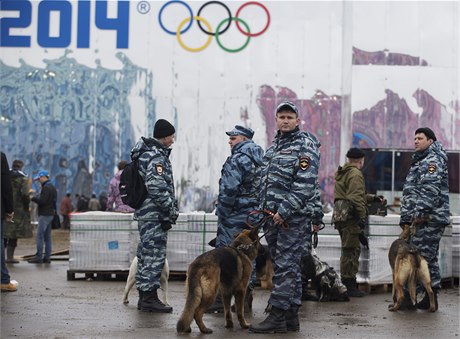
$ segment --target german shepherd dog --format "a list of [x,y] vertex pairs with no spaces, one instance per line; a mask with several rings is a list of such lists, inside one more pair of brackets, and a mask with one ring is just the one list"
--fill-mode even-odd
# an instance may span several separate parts
[[[274,271],[273,264],[269,250],[267,245],[260,244],[257,256],[255,260],[256,272],[256,276],[260,283],[261,288],[266,289],[271,291],[273,288],[273,284],[272,279],[273,281]],[[216,238],[211,239],[208,243],[209,246],[214,247],[216,246]]]
[[238,320],[242,328],[247,329],[249,325],[244,318],[244,299],[248,283],[252,270],[252,262],[257,256],[259,244],[258,229],[243,230],[228,247],[216,248],[200,255],[189,265],[186,282],[187,297],[184,309],[176,327],[178,333],[191,333],[191,321],[194,319],[203,334],[213,333],[212,329],[206,327],[203,321],[203,316],[205,312],[213,303],[219,290],[221,292],[226,323],[225,328],[232,328],[233,324],[230,305],[232,296],[234,296]]
[[272,282],[274,274],[273,262],[271,258],[270,252],[267,245],[260,245],[258,254],[255,260],[256,270],[256,275],[258,280],[259,278],[261,288],[266,289],[271,291],[273,288],[273,282]]
[[400,309],[404,296],[403,288],[405,283],[407,283],[411,300],[414,305],[416,304],[416,285],[417,281],[421,282],[429,296],[430,306],[430,312],[436,312],[434,295],[431,286],[431,280],[427,262],[418,252],[416,247],[409,244],[405,239],[397,239],[391,245],[388,256],[393,275],[393,283],[392,294],[393,304],[389,306],[389,311],[396,311]]

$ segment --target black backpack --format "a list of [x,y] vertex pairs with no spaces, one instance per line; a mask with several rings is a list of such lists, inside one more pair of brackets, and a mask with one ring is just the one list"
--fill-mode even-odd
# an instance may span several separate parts
[[119,189],[122,202],[127,205],[135,209],[140,208],[147,197],[148,192],[143,179],[139,172],[138,160],[142,152],[137,159],[126,165],[121,174],[120,178]]

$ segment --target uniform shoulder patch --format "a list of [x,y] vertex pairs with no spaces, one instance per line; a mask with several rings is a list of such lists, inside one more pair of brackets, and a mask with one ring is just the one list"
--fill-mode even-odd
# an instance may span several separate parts
[[428,166],[428,172],[430,173],[434,173],[436,170],[436,164],[434,163],[430,163]]
[[300,169],[305,170],[307,170],[310,166],[310,158],[308,157],[301,157],[299,160],[299,165]]
[[156,164],[155,166],[157,174],[159,175],[163,175],[164,171],[163,165],[161,164]]

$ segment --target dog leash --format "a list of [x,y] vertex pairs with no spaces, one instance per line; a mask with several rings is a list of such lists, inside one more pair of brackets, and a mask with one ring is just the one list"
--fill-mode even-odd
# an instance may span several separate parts
[[[312,233],[313,241],[312,245],[314,249],[317,248],[318,242],[318,233],[317,231],[313,231]],[[325,226],[324,221],[323,223],[321,220],[320,225],[322,225],[319,230],[321,230],[325,228]]]
[[[276,214],[271,211],[265,209],[263,210],[254,210],[249,213],[246,220],[246,224],[249,228],[254,229],[255,227],[258,231],[261,227],[274,218],[272,217]],[[254,225],[249,222],[249,218],[252,216],[262,215],[261,214],[264,216]],[[260,237],[259,236],[257,241],[259,241],[269,233],[270,233],[270,230],[266,230]],[[285,229],[289,229],[289,225],[285,222],[284,221],[281,227]]]
[[[261,209],[263,210],[254,210],[249,213],[246,219],[246,225],[250,228],[255,228],[259,229],[267,222],[271,219],[272,220],[275,214],[275,213],[271,211],[266,209]],[[258,221],[256,225],[250,224],[252,223],[248,220],[253,216],[260,216],[258,215],[263,215],[263,217]],[[289,227],[288,223],[284,221],[281,226],[282,228],[286,229],[290,228]]]

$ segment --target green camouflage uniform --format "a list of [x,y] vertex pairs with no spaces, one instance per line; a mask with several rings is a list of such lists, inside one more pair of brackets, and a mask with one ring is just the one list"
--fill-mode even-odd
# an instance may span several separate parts
[[361,231],[358,221],[367,219],[367,196],[365,190],[365,184],[362,172],[353,164],[348,163],[343,166],[339,166],[335,176],[334,198],[335,202],[333,220],[335,227],[339,232],[341,239],[341,247],[340,270],[342,280],[347,279],[355,279],[359,268],[360,245],[359,238]]

